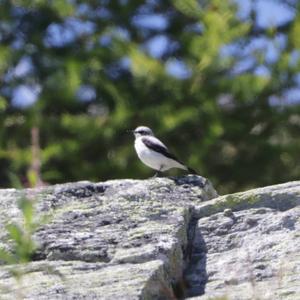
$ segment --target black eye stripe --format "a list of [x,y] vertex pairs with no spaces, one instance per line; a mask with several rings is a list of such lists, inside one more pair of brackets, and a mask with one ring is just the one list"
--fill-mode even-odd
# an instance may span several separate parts
[[140,129],[140,130],[133,131],[135,132],[135,133],[143,135],[150,135],[150,132],[147,130]]

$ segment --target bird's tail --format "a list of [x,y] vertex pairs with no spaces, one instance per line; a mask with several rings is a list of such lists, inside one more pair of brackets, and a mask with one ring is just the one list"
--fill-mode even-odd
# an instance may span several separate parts
[[198,175],[198,174],[194,169],[187,167],[187,171],[191,174]]
[[198,174],[194,169],[190,168],[187,166],[183,165],[183,169],[187,171],[191,174],[198,175]]
[[179,161],[177,161],[177,166],[175,166],[181,169],[185,170],[191,174],[193,174],[198,175],[198,174],[194,169],[190,168],[181,162]]

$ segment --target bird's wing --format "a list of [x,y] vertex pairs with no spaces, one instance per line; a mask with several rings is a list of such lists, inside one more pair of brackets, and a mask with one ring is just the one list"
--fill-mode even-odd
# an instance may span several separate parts
[[142,138],[142,142],[149,148],[154,151],[160,153],[169,158],[174,160],[183,165],[184,165],[183,163],[176,158],[176,156],[169,152],[168,148],[159,140],[157,138],[153,137],[149,136],[151,137],[144,137]]

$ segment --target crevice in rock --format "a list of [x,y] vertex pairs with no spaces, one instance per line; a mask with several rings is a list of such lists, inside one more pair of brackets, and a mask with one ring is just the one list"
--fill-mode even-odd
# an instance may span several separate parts
[[203,295],[205,291],[205,287],[208,279],[206,268],[206,258],[207,250],[205,242],[199,227],[198,226],[198,220],[199,220],[196,216],[195,210],[193,207],[190,212],[190,216],[186,234],[187,234],[187,242],[186,246],[182,249],[184,262],[183,263],[182,278],[172,285],[173,292],[175,296],[175,299],[184,299],[188,297],[192,297],[199,296]]
[[188,243],[186,248],[184,257],[185,263],[185,268],[183,274],[183,280],[185,288],[184,293],[185,297],[191,297],[203,295],[205,291],[205,286],[207,282],[206,260],[207,250],[205,242],[200,230],[198,226],[198,219],[193,211],[191,219],[189,223],[187,235],[188,239]]
[[88,184],[84,184],[81,186],[73,188],[69,187],[63,189],[54,195],[57,197],[62,196],[68,197],[85,198],[90,197],[96,194],[102,194],[106,191],[107,187],[107,186],[103,184],[99,184],[87,183]]
[[45,253],[40,251],[37,251],[33,253],[31,257],[31,261],[41,261],[46,260],[47,257]]

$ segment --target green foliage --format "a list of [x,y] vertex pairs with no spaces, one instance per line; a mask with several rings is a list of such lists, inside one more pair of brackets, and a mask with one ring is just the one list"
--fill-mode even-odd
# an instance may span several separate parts
[[33,234],[41,223],[34,220],[34,212],[33,201],[24,197],[19,200],[18,205],[23,217],[23,224],[13,223],[9,223],[6,228],[8,235],[8,239],[12,244],[11,251],[8,251],[3,248],[0,248],[0,260],[7,264],[11,264],[26,263],[30,261],[33,254],[36,248],[35,244],[32,237]]
[[[39,216],[37,214],[34,207],[36,200],[23,196],[18,200],[18,207],[22,215],[21,222],[10,222],[6,225],[7,237],[7,245],[0,247],[0,265],[3,264],[10,265],[10,267],[6,269],[16,281],[17,286],[4,286],[0,285],[0,291],[6,290],[10,290],[15,293],[15,299],[21,299],[25,298],[21,282],[24,277],[29,272],[26,268],[27,263],[31,262],[37,246],[34,240],[33,236],[40,226],[47,224],[50,220],[50,215],[46,214]],[[60,280],[65,281],[63,274],[62,274],[52,266],[46,264],[40,269],[45,272],[59,277]],[[12,182],[16,186],[20,187],[20,181],[13,175],[11,176]]]
[[[230,0],[196,1],[98,1],[38,0],[34,1],[2,0],[0,15],[0,183],[2,187],[10,185],[9,174],[14,173],[20,175],[24,184],[35,185],[44,182],[51,183],[79,180],[101,180],[126,177],[145,178],[154,173],[138,162],[132,146],[133,138],[126,134],[126,129],[131,129],[139,125],[148,125],[184,161],[212,180],[219,192],[229,192],[300,178],[299,102],[288,105],[287,92],[298,87],[297,77],[300,71],[299,46],[299,5],[289,5],[295,17],[286,23],[263,28],[257,25],[254,11],[243,19],[238,16],[236,4]],[[33,105],[23,108],[13,105],[14,92],[22,85],[38,88],[38,101]],[[167,41],[164,50],[153,53],[149,47],[154,38],[163,38]],[[162,18],[161,23],[154,21],[149,26],[138,21],[153,14]],[[181,77],[169,71],[170,66],[179,63],[185,72]],[[39,128],[39,143],[34,144],[31,129]],[[28,61],[30,66],[26,71],[20,72],[20,62]],[[277,50],[276,59],[268,56],[268,46]],[[253,47],[258,40],[263,40],[262,47]]]

